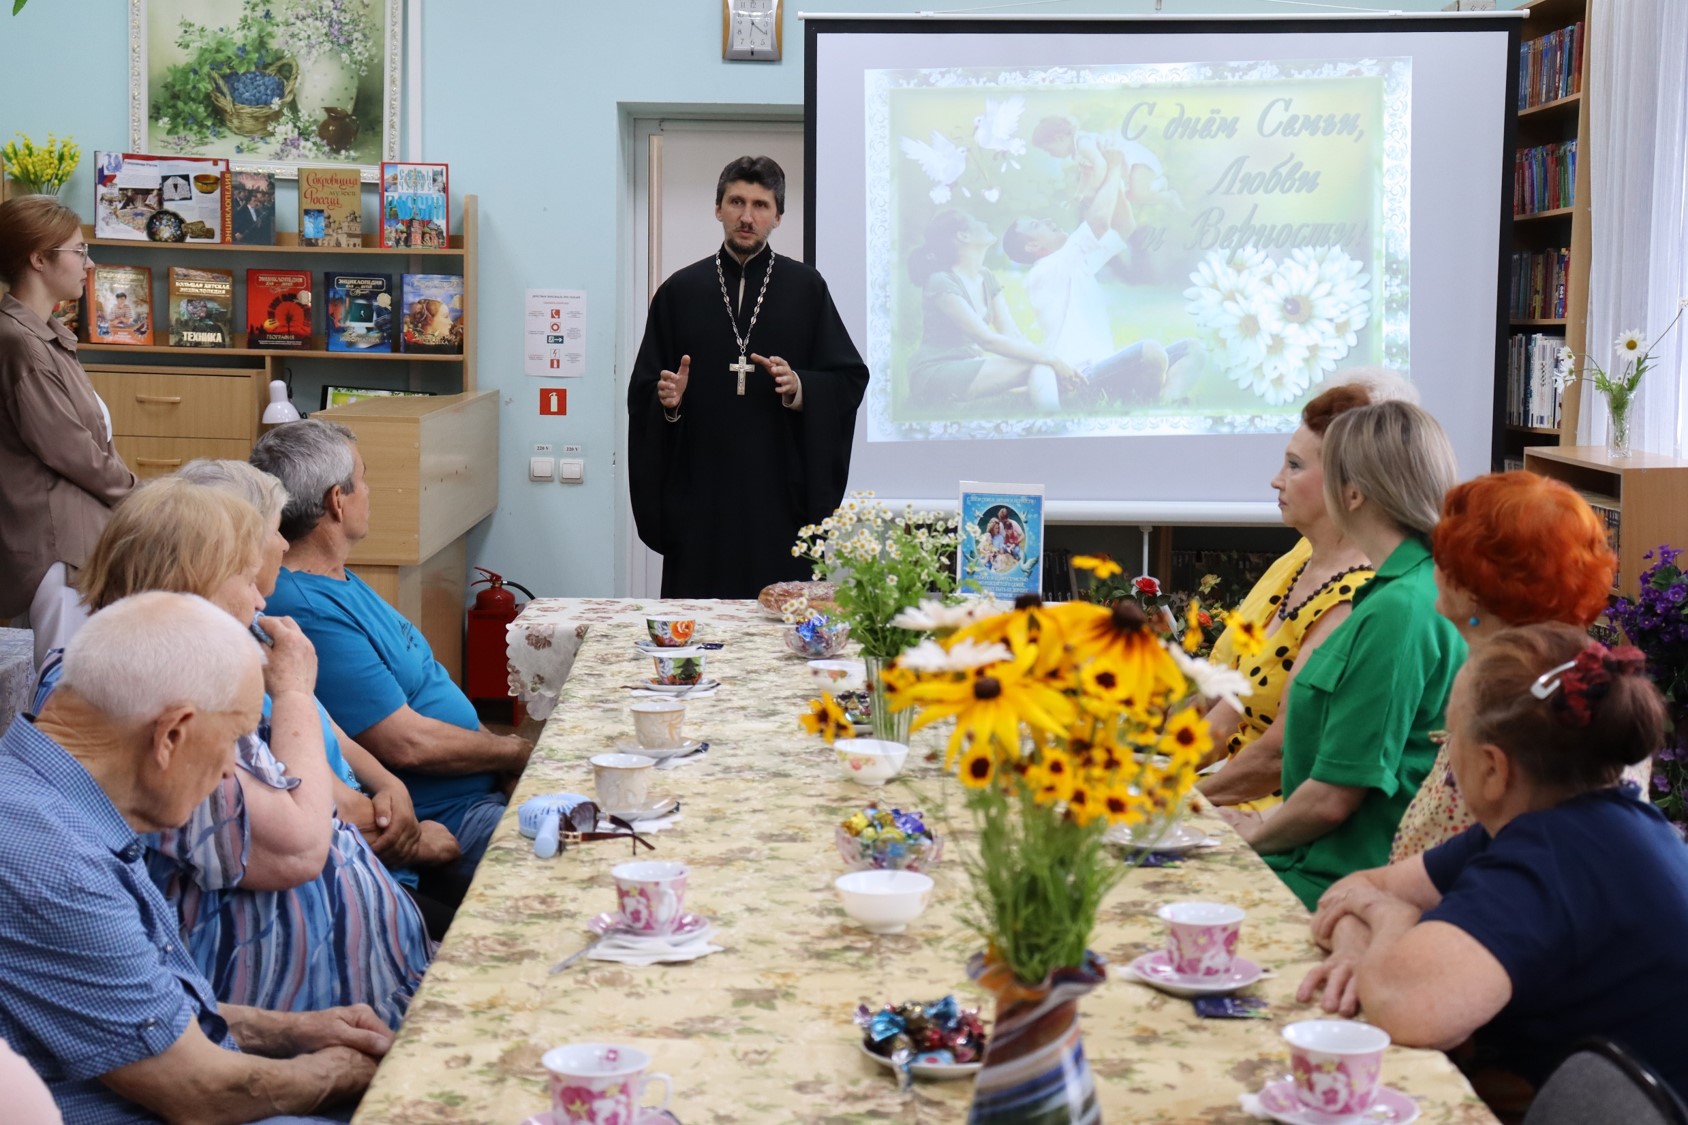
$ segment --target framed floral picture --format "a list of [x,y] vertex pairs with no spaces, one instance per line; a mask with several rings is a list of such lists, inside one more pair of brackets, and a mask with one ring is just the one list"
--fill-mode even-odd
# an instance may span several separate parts
[[235,170],[267,172],[292,180],[301,166],[356,165],[365,181],[378,181],[380,162],[397,160],[400,117],[402,0],[130,0],[130,150],[144,154],[225,157]]

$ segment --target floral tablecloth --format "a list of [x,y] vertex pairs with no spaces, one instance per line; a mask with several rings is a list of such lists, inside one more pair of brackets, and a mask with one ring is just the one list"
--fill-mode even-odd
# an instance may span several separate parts
[[702,628],[729,624],[760,625],[771,631],[781,624],[750,601],[563,598],[531,599],[507,629],[507,667],[510,692],[520,699],[529,715],[542,721],[551,715],[584,640],[594,625],[631,624],[637,627],[642,638],[645,615],[656,612],[694,615]]
[[[686,906],[715,920],[724,951],[692,963],[644,968],[584,960],[554,977],[549,966],[586,944],[585,919],[615,904],[608,869],[630,856],[621,843],[595,842],[542,861],[517,831],[515,808],[526,796],[555,791],[592,792],[588,758],[631,736],[626,689],[649,665],[631,646],[642,634],[643,603],[571,603],[557,619],[595,623],[513,801],[460,912],[355,1120],[360,1123],[519,1122],[548,1104],[541,1053],[562,1042],[604,1040],[636,1044],[675,1080],[674,1111],[686,1125],[741,1123],[963,1122],[970,1090],[967,1082],[923,1082],[905,1096],[888,1073],[858,1053],[855,1006],[958,994],[968,1006],[984,1001],[962,968],[979,943],[958,916],[966,887],[954,848],[932,871],[938,887],[932,907],[902,935],[870,936],[844,916],[831,883],[844,870],[832,841],[835,824],[875,797],[931,812],[951,839],[966,836],[958,788],[921,756],[940,743],[935,731],[917,734],[909,770],[883,790],[866,790],[843,778],[829,749],[798,731],[795,715],[811,690],[803,663],[787,653],[751,602],[700,622],[698,639],[724,642],[709,664],[722,690],[689,704],[687,730],[711,742],[707,757],[655,775],[653,794],[673,794],[684,802],[679,821],[656,838],[655,857],[683,861],[692,869]],[[1179,898],[1228,901],[1248,910],[1240,952],[1276,972],[1250,990],[1270,1001],[1271,1020],[1199,1020],[1189,1003],[1114,976],[1082,1003],[1085,1043],[1107,1121],[1172,1124],[1247,1122],[1236,1097],[1288,1071],[1279,1025],[1315,1014],[1293,1001],[1295,985],[1315,960],[1304,909],[1222,823],[1203,817],[1197,823],[1227,842],[1177,867],[1137,871],[1106,902],[1094,945],[1117,969],[1163,942],[1156,907]],[[1419,1099],[1426,1125],[1494,1121],[1440,1053],[1391,1049],[1384,1080]]]

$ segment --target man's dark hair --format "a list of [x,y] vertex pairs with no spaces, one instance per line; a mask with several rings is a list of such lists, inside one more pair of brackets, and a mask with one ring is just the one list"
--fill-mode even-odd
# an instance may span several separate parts
[[1028,244],[1032,238],[1020,227],[1020,221],[1015,221],[1004,233],[1002,239],[1002,248],[1005,255],[1013,262],[1023,265],[1028,265],[1036,261],[1040,255],[1032,253]]
[[783,216],[785,208],[785,174],[779,165],[772,159],[766,156],[742,156],[729,163],[723,170],[718,180],[715,198],[717,207],[721,205],[728,183],[743,182],[765,187],[774,193],[777,214]]

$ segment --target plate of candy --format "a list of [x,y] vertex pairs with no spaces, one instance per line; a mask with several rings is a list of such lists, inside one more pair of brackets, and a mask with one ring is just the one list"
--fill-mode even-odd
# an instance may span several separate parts
[[988,1036],[976,1009],[961,1009],[954,995],[928,1003],[909,1001],[898,1005],[885,1005],[876,1011],[860,1004],[854,1020],[862,1029],[861,1051],[876,1063],[899,1074],[899,1081],[906,1086],[914,1079],[947,1080],[969,1078],[980,1070]]

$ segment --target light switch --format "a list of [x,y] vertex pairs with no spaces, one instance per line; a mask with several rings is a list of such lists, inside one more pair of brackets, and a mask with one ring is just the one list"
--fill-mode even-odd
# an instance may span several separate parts
[[559,480],[564,483],[582,483],[584,479],[584,461],[580,459],[574,459],[564,458],[559,463],[560,472]]
[[531,481],[550,482],[555,476],[555,459],[549,456],[535,456],[530,458],[529,476]]

